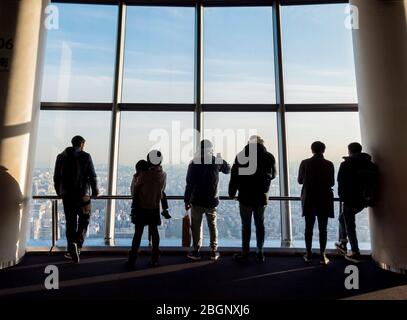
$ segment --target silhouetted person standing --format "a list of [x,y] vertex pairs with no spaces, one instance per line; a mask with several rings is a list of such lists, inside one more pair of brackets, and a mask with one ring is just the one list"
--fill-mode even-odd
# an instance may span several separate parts
[[200,148],[194,158],[189,165],[186,180],[186,187],[184,196],[185,208],[187,210],[191,209],[191,226],[193,245],[193,251],[186,256],[193,260],[199,260],[201,257],[199,252],[202,244],[201,233],[203,215],[205,214],[207,219],[210,236],[211,260],[218,260],[220,256],[219,252],[217,251],[218,243],[217,216],[216,208],[219,203],[218,191],[219,173],[230,174],[230,165],[218,155],[217,157],[213,157],[213,144],[208,140],[202,140]]
[[238,197],[242,227],[242,253],[235,255],[235,260],[239,262],[247,262],[250,250],[251,226],[252,215],[255,223],[256,231],[257,248],[256,255],[256,261],[262,264],[265,260],[263,249],[265,237],[264,214],[268,199],[268,194],[272,180],[274,179],[276,174],[275,159],[273,155],[269,153],[264,145],[264,140],[259,136],[251,136],[249,142],[237,156],[233,165],[231,172],[231,179],[229,185],[229,197],[234,198],[238,191]]
[[160,239],[158,230],[158,226],[161,225],[160,210],[160,202],[162,198],[166,183],[166,175],[161,165],[163,157],[161,152],[157,150],[151,150],[147,156],[147,165],[145,169],[140,171],[132,183],[131,190],[134,199],[135,213],[133,220],[135,224],[135,233],[133,238],[131,251],[129,252],[128,266],[133,267],[136,261],[145,225],[149,227],[149,231],[152,239],[152,255],[150,265],[154,266],[158,265],[160,252],[159,247]]
[[91,156],[84,151],[85,139],[80,136],[76,136],[71,139],[72,146],[65,149],[62,153],[57,156],[54,173],[54,185],[57,195],[62,196],[66,223],[66,233],[68,248],[67,258],[72,258],[75,263],[79,262],[80,249],[82,248],[90,219],[91,211],[91,196],[98,196],[99,192],[97,185],[97,178]]
[[328,218],[334,218],[334,200],[332,187],[335,185],[334,168],[333,163],[325,159],[323,155],[326,148],[324,143],[317,141],[312,144],[311,148],[313,155],[311,158],[302,161],[299,169],[298,182],[303,185],[301,193],[302,207],[303,215],[305,218],[305,239],[307,252],[304,257],[304,261],[308,262],[312,260],[312,246],[313,230],[316,218],[318,219],[320,250],[320,263],[324,265],[328,264],[329,260],[326,256],[325,252],[327,241],[327,230]]
[[[344,161],[341,163],[337,178],[338,184],[338,192],[343,205],[339,218],[339,242],[335,243],[336,248],[340,253],[344,254],[346,259],[355,262],[360,258],[360,254],[356,230],[355,216],[366,207],[373,205],[378,174],[376,165],[372,163],[370,154],[362,153],[362,146],[356,142],[348,145],[348,157],[344,157]],[[349,239],[351,247],[351,253],[347,255],[347,245]]]

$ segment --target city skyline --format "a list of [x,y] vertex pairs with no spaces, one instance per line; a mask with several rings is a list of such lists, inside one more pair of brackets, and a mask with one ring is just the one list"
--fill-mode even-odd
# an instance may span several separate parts
[[[202,103],[230,105],[243,104],[276,104],[273,27],[272,7],[206,7],[203,11],[203,46]],[[183,7],[127,6],[123,77],[123,90],[119,94],[123,103],[195,103],[195,8]],[[281,10],[285,104],[357,103],[356,85],[351,31],[345,27],[345,3],[328,5],[283,6]],[[118,6],[102,5],[55,4],[59,14],[59,28],[48,32],[42,93],[42,102],[112,103]],[[180,153],[191,149],[194,112],[120,111],[117,188],[114,194],[129,195],[129,187],[135,164],[161,141],[160,150],[165,151],[163,166],[167,174],[167,195],[183,196],[188,161],[193,158],[193,152]],[[40,113],[33,188],[34,194],[53,195],[52,172],[56,156],[68,146],[72,136],[79,134],[86,138],[85,151],[91,153],[99,178],[102,194],[107,192],[107,176],[112,113],[108,111],[47,111]],[[286,112],[286,125],[290,194],[299,197],[301,187],[296,181],[300,161],[311,156],[310,144],[319,139],[327,144],[326,158],[333,162],[337,170],[350,142],[361,141],[358,112]],[[277,118],[275,112],[202,112],[202,137],[214,141],[214,153],[220,153],[231,164],[253,131],[262,136],[269,151],[280,161],[277,133]],[[219,209],[219,227],[221,240],[234,245],[240,241],[240,221],[236,201],[221,201]],[[34,207],[31,217],[31,239],[50,239],[50,203],[44,202]],[[170,201],[174,220],[164,221],[160,231],[164,244],[179,242],[182,217],[184,213],[182,200]],[[134,230],[129,217],[130,201],[116,201],[115,234],[118,242],[128,244]],[[271,201],[266,214],[267,241],[274,245],[280,241],[281,223],[279,202]],[[106,201],[96,200],[89,231],[90,239],[104,239]],[[299,202],[291,202],[293,240],[303,241],[303,222]],[[358,215],[358,231],[362,242],[369,243],[369,234],[367,213]],[[329,241],[336,240],[338,222],[330,219],[328,229]],[[228,176],[221,175],[219,189],[220,195],[227,195]],[[278,175],[272,184],[270,195],[280,195]],[[60,228],[64,231],[64,221],[61,213]]]
[[[240,246],[241,226],[237,201],[229,200],[222,200],[218,208],[219,239],[223,246]],[[37,200],[32,202],[34,208],[38,205],[42,209],[31,210],[29,244],[34,247],[51,241],[51,202],[46,200]],[[181,220],[185,213],[183,200],[169,200],[170,212],[174,219],[162,220],[160,231],[163,246],[181,244]],[[115,229],[116,245],[130,245],[134,230],[130,217],[130,200],[116,200]],[[88,233],[90,243],[97,243],[94,245],[103,245],[106,208],[106,200],[94,200],[92,206],[92,215]],[[266,238],[268,245],[279,246],[281,239],[281,226],[280,205],[279,201],[269,201],[266,213]],[[50,195],[54,194],[52,179],[52,167],[47,170],[43,169],[36,169],[34,175],[33,193],[37,195]],[[292,215],[292,229],[294,245],[298,247],[304,247],[304,223],[300,203],[295,201],[291,201]],[[167,173],[169,178],[166,189],[167,195],[182,195],[185,187],[185,171],[182,167],[167,168]],[[130,183],[134,171],[133,167],[120,166],[116,194],[121,195],[130,195]],[[361,243],[361,247],[369,249],[370,235],[368,224],[368,216],[366,211],[357,215],[357,230],[359,239]],[[338,233],[338,224],[337,219],[339,211],[339,205],[335,204],[335,219],[329,219],[328,230],[328,239],[332,248]],[[99,167],[95,167],[99,175],[99,182],[102,192],[106,191],[107,181],[107,173],[105,166]],[[220,175],[219,194],[223,196],[227,195],[227,188],[230,175]],[[59,225],[61,238],[60,245],[64,242],[64,219],[62,202],[59,202]],[[272,183],[270,191],[271,196],[279,195],[278,176]],[[301,186],[297,184],[292,184],[294,196],[299,196]],[[207,227],[204,223],[205,242],[207,239]],[[314,241],[317,240],[318,233],[316,228],[314,234]],[[291,176],[289,181],[294,182],[297,178]],[[144,243],[147,239],[145,234]]]

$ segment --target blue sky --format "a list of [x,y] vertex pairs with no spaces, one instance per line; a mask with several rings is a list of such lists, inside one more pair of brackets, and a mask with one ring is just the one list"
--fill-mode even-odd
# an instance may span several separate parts
[[[345,28],[345,5],[283,6],[282,14],[283,44],[286,98],[286,103],[348,103],[357,102],[352,46],[351,31]],[[272,8],[260,7],[244,8],[207,8],[204,12],[204,103],[275,103],[272,19]],[[194,8],[128,7],[127,18],[123,102],[175,102],[190,103],[194,101]],[[112,98],[117,16],[117,8],[113,6],[67,5],[59,4],[60,29],[48,31],[45,73],[42,93],[43,101],[96,102],[110,102]],[[41,117],[37,163],[53,163],[56,152],[68,144],[71,134],[81,133],[87,137],[89,149],[94,155],[95,163],[106,163],[110,120],[110,113],[42,112]],[[296,160],[308,155],[308,142],[322,136],[332,144],[332,157],[339,157],[348,142],[360,139],[357,115],[353,114],[310,115],[299,114],[288,117],[288,133],[291,158]],[[168,127],[170,119],[179,117],[175,113],[139,114],[123,115],[122,150],[131,150],[138,146],[143,151],[153,144],[146,139],[132,138],[146,136],[146,132],[159,126]],[[206,125],[210,127],[253,128],[265,133],[276,153],[275,116],[261,122],[262,115],[213,114],[207,116]],[[134,162],[135,152],[121,151],[122,163],[129,164]],[[182,119],[183,127],[192,126],[192,116],[187,115]],[[233,121],[221,121],[227,117]]]

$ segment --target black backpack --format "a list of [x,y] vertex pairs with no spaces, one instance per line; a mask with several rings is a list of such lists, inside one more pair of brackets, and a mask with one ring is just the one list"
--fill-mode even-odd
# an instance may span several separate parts
[[364,208],[369,207],[374,207],[377,201],[378,187],[379,184],[378,169],[376,165],[370,161],[361,166],[357,171],[357,178],[359,186],[361,192],[360,194],[362,198],[361,202]]
[[63,189],[70,194],[80,193],[82,187],[81,174],[81,168],[78,153],[76,152],[64,152],[61,169],[61,182]]

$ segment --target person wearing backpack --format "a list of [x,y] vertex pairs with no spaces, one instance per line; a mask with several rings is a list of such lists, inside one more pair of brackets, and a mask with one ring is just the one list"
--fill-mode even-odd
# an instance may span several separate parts
[[[376,166],[371,160],[371,155],[362,152],[362,145],[356,142],[348,144],[348,157],[344,157],[344,161],[341,163],[338,174],[338,192],[340,199],[343,204],[339,217],[339,240],[335,245],[339,253],[343,254],[347,260],[354,262],[358,261],[360,257],[360,253],[356,230],[355,216],[365,208],[369,206],[373,206],[376,196],[376,191],[378,171]],[[347,253],[347,244],[349,240],[351,248],[351,253]]]
[[85,139],[80,136],[76,136],[71,139],[72,147],[68,147],[61,153],[57,156],[54,173],[54,185],[57,195],[62,197],[66,223],[66,234],[68,251],[64,257],[71,258],[76,264],[80,260],[79,255],[84,242],[90,219],[91,209],[91,196],[96,197],[99,193],[97,182],[97,178],[92,159],[90,154],[84,151]]

